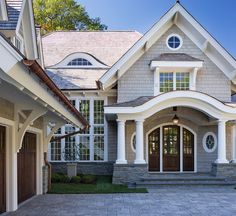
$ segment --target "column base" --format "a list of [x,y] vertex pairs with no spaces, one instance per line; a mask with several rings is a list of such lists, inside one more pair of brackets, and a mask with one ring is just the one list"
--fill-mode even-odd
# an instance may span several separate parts
[[134,164],[146,164],[146,161],[144,160],[136,160],[135,159]]
[[116,164],[127,164],[127,160],[116,160]]
[[229,162],[232,163],[236,164],[236,159],[234,159]]
[[217,159],[215,162],[215,163],[219,164],[223,164],[228,163],[230,162],[226,159]]

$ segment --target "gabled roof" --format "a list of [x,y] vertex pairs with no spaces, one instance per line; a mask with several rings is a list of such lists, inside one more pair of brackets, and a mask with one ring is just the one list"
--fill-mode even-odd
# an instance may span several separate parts
[[[71,104],[69,100],[61,91],[50,78],[43,69],[37,62],[36,60],[29,60],[11,43],[4,35],[0,33],[0,44],[4,44],[3,48],[4,47],[6,47],[6,50],[12,54],[10,55],[14,56],[14,60],[15,59],[23,65],[27,67],[28,67],[27,73],[25,74],[29,74],[32,78],[34,73],[40,80],[40,82],[44,84],[43,86],[41,83],[40,85],[40,89],[44,90],[44,85],[48,88],[47,89],[47,93],[49,90],[51,99],[50,102],[51,103],[52,98],[56,98],[58,104],[62,104],[63,105],[65,110],[73,115],[85,128],[89,126],[89,124],[79,111]],[[26,87],[30,92],[30,87],[32,87],[32,83],[28,82],[26,82],[28,86],[23,86],[24,88]],[[51,106],[53,109],[55,105],[56,107],[56,103],[52,104],[46,106]],[[13,63],[12,59],[9,59],[9,64]],[[15,80],[20,83],[20,81],[14,77]],[[19,73],[21,71],[16,70],[16,73]],[[6,64],[2,64],[7,68]],[[31,71],[32,73],[28,73],[28,71]],[[38,94],[41,92],[39,91],[36,93]]]
[[42,38],[42,44],[43,48],[44,56],[45,67],[49,67],[55,65],[71,54],[80,52],[81,53],[87,53],[91,55],[108,66],[112,66],[137,40],[141,38],[141,34],[135,31],[55,31],[57,32],[50,33]]
[[107,88],[113,85],[117,80],[120,77],[156,42],[173,24],[177,25],[196,45],[199,48],[210,58],[212,62],[216,64],[219,69],[231,80],[234,82],[234,79],[236,75],[236,60],[211,36],[207,30],[203,28],[181,4],[177,0],[177,3],[165,14],[161,18],[140,40],[136,42],[134,46],[130,49],[100,78],[99,83],[102,88]]
[[6,0],[6,4],[7,10],[8,20],[2,21],[0,21],[0,29],[3,30],[15,30],[17,26],[18,21],[21,9],[23,1],[24,0]]

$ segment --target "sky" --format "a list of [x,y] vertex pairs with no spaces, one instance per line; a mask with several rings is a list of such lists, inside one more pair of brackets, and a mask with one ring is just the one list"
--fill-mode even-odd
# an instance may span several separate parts
[[[177,1],[175,0],[76,0],[84,6],[91,17],[100,17],[102,22],[108,26],[108,30],[136,30],[144,34],[154,23],[158,21],[163,14]],[[223,46],[236,58],[236,0],[180,0],[181,4],[217,39],[221,44]]]

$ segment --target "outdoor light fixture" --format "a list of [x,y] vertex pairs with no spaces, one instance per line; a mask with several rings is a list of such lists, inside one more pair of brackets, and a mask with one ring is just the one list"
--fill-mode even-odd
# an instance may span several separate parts
[[177,125],[179,123],[179,119],[177,115],[175,113],[175,115],[172,120],[173,122],[173,124]]

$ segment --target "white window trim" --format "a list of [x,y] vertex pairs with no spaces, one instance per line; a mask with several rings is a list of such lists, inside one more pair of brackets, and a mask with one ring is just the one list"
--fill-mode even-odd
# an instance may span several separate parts
[[[215,133],[211,132],[207,132],[203,137],[202,143],[204,150],[208,153],[213,153],[217,148],[217,143],[218,145],[217,139],[217,135],[216,137]],[[214,147],[211,149],[208,148],[206,144],[206,140],[209,135],[213,136],[214,140]]]
[[[197,73],[200,67],[194,67],[190,69],[185,70],[181,67],[173,69],[170,67],[163,67],[165,68],[160,67],[156,67],[156,65],[152,65],[152,62],[151,64],[151,68],[154,68],[154,96],[156,96],[163,93],[164,92],[160,92],[160,73],[162,73],[169,72],[174,73],[173,82],[174,80],[173,90],[176,90],[176,78],[175,80],[176,75],[174,75],[178,72],[188,72],[189,74],[189,90],[191,90],[195,91],[196,89],[196,83]],[[202,65],[202,62],[201,63]]]
[[[169,49],[173,51],[177,51],[178,50],[182,47],[183,43],[183,40],[181,36],[177,34],[172,34],[168,36],[166,40],[166,44]],[[168,42],[171,37],[175,37],[179,38],[180,42],[180,43],[179,47],[175,48],[170,47]]]
[[134,136],[136,136],[136,132],[134,132],[131,137],[131,143],[130,141],[132,151],[135,153],[136,151],[136,149],[134,149],[133,142]]
[[[89,136],[90,140],[90,159],[88,160],[81,160],[75,161],[80,163],[99,162],[103,163],[108,161],[108,138],[107,131],[108,129],[107,122],[105,118],[105,113],[104,116],[104,124],[94,124],[94,100],[103,100],[104,102],[104,106],[107,105],[107,97],[70,97],[69,100],[75,100],[75,106],[78,111],[79,109],[81,99],[82,100],[89,100],[90,102],[90,125],[91,125],[89,134],[82,134],[78,136],[76,136],[76,142],[79,138],[79,136]],[[94,142],[93,142],[95,134],[94,133],[94,126],[104,126],[104,160],[94,160]],[[48,158],[50,162],[56,163],[65,162],[69,162],[65,160],[63,156],[63,152],[65,148],[65,139],[61,139],[61,160],[56,160],[58,161],[51,160],[51,145],[48,146],[50,146]],[[66,124],[61,127],[61,134],[58,135],[64,135],[65,133],[65,128]],[[80,129],[76,128],[76,131]]]

